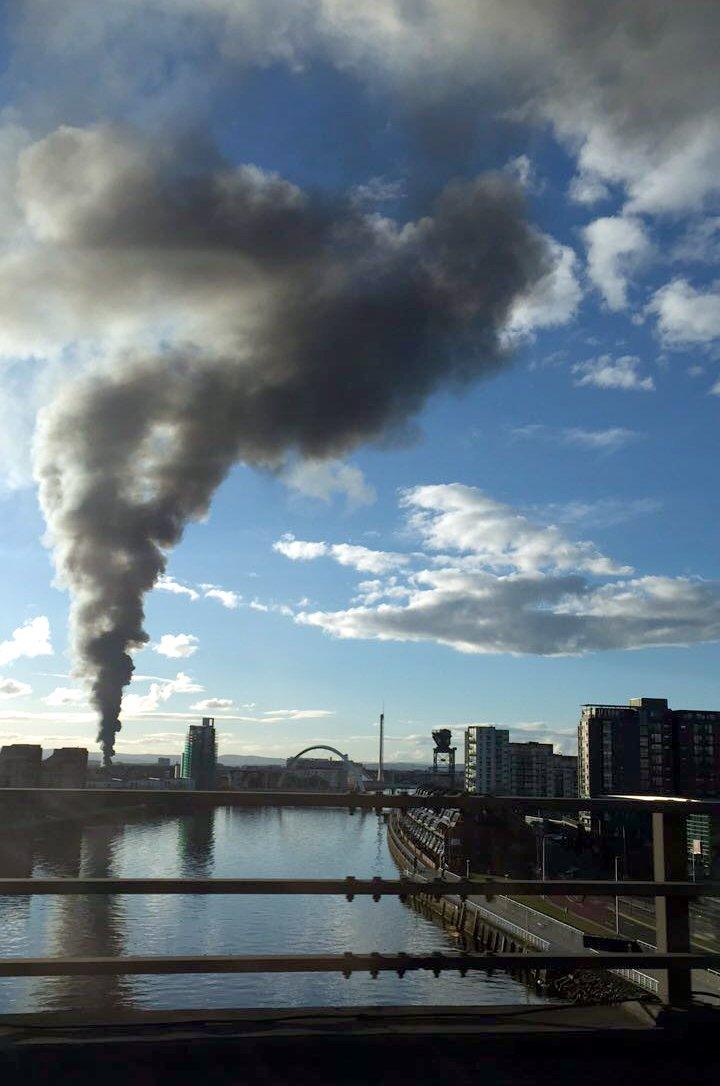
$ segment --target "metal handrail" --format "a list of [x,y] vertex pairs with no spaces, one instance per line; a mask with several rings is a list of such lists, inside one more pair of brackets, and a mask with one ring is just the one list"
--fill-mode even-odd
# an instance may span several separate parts
[[77,810],[101,800],[109,806],[135,804],[140,801],[182,809],[208,806],[257,807],[346,808],[350,810],[364,810],[407,809],[421,807],[437,810],[450,808],[469,813],[510,808],[528,811],[583,811],[628,810],[686,815],[704,813],[720,813],[720,799],[702,800],[667,797],[627,796],[610,796],[597,798],[543,797],[480,795],[466,793],[425,795],[408,794],[245,791],[221,790],[210,791],[190,790],[2,788],[0,798],[34,801],[42,795],[55,799],[70,801],[70,806]]
[[268,895],[344,895],[350,898],[357,896],[409,896],[418,893],[440,896],[451,894],[461,897],[474,896],[489,898],[511,894],[557,896],[571,894],[615,897],[619,894],[630,897],[676,897],[687,899],[716,894],[720,897],[720,882],[716,881],[701,884],[690,882],[657,882],[645,881],[619,882],[603,880],[533,880],[509,878],[477,881],[460,878],[422,880],[415,878],[390,879],[380,878],[365,879],[349,876],[343,879],[220,878],[55,878],[0,878],[0,895],[74,895],[78,894],[167,895],[197,894]]
[[388,954],[381,953],[328,955],[204,956],[158,956],[35,958],[12,957],[0,959],[0,977],[27,977],[93,975],[143,975],[249,973],[315,973],[392,972],[401,974],[419,970],[465,972],[469,970],[490,971],[497,969],[534,971],[549,968],[571,969],[579,967],[615,969],[619,967],[630,968],[641,966],[663,969],[682,968],[705,968],[720,963],[720,955],[688,953],[666,953],[651,955],[635,952],[571,954],[504,952],[500,953],[451,955],[440,953],[426,955]]
[[472,814],[494,810],[594,811],[611,809],[652,813],[654,881],[552,880],[492,879],[481,883],[468,880],[348,879],[325,880],[205,879],[8,879],[0,881],[0,894],[104,894],[261,893],[369,895],[376,899],[386,894],[409,897],[413,892],[489,898],[495,895],[584,893],[655,897],[658,951],[576,954],[539,952],[442,955],[370,954],[366,955],[174,957],[0,958],[0,977],[33,976],[205,973],[340,972],[347,975],[354,971],[403,973],[412,969],[455,970],[578,968],[632,969],[642,967],[661,971],[660,993],[666,1003],[685,1007],[692,1001],[691,969],[720,968],[720,954],[690,952],[688,906],[690,899],[719,891],[718,883],[687,883],[684,818],[689,814],[720,812],[720,800],[692,800],[657,797],[566,798],[478,796],[465,794],[401,795],[346,793],[210,792],[162,790],[1,789],[0,800],[36,802],[43,797],[48,814],[79,817],[92,808],[147,805],[176,813],[216,806],[255,807],[345,808],[349,811],[424,808],[438,810],[453,808]]

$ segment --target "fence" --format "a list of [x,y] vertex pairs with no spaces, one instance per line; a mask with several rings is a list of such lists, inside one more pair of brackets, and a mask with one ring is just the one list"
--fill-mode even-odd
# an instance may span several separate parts
[[[720,813],[720,802],[624,797],[602,799],[543,799],[543,809],[565,811],[608,809],[652,812],[654,881],[642,881],[504,879],[484,882],[481,895],[588,894],[656,898],[657,951],[555,954],[543,950],[532,954],[533,968],[603,968],[615,970],[659,970],[658,993],[665,1004],[684,1008],[691,1004],[691,969],[720,968],[720,954],[690,952],[689,901],[699,896],[720,895],[720,883],[687,882],[685,819],[689,813]],[[425,969],[435,972],[523,968],[529,963],[526,954],[513,953],[413,955],[385,954],[230,956],[42,958],[0,957],[0,977],[82,975],[314,972],[397,972]],[[478,892],[478,884],[464,879],[368,879],[350,878],[329,880],[295,879],[94,879],[0,879],[0,895],[145,894],[305,894],[359,896],[396,896],[403,899],[417,892],[441,897],[449,892],[463,899]],[[256,807],[318,807],[358,809],[456,808],[471,814],[492,809],[537,810],[538,798],[459,795],[391,795],[254,792],[132,792],[133,803],[180,813],[215,806]],[[128,806],[128,792],[49,789],[5,789],[0,792],[1,804],[31,804],[50,812],[73,812],[79,817],[90,810]]]

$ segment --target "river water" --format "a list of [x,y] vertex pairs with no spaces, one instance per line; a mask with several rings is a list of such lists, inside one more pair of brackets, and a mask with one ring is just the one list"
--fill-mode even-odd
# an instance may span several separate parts
[[[8,956],[296,954],[382,951],[420,953],[452,949],[456,945],[446,931],[396,899],[355,898],[352,903],[338,897],[183,896],[0,897],[0,955]],[[340,810],[246,810],[222,808],[188,815],[79,826],[55,826],[31,833],[7,833],[0,844],[0,875],[62,877],[365,877],[398,875],[387,848],[385,823],[373,812],[349,814]],[[0,1014],[63,1009],[274,1007],[341,1005],[524,1003],[539,1001],[522,984],[503,974],[433,975],[418,971],[405,976],[356,974],[347,980],[335,974],[151,976],[0,979]]]

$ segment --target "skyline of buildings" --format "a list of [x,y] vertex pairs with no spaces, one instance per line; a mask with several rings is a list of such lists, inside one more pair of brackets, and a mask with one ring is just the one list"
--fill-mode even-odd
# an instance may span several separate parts
[[475,725],[467,728],[465,734],[465,790],[477,794],[532,796],[577,796],[577,760],[575,756],[555,754],[553,744],[534,741],[510,742],[509,729],[497,728],[491,725]]
[[674,795],[692,798],[712,797],[720,794],[720,711],[669,709],[667,698],[630,698],[627,705],[583,705],[578,729],[578,779],[580,797],[589,797],[613,794]]

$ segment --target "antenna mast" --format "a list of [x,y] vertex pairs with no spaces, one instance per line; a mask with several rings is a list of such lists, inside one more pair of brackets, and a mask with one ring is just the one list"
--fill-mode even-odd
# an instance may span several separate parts
[[384,711],[380,713],[379,728],[379,753],[377,779],[378,784],[383,784],[384,772]]

